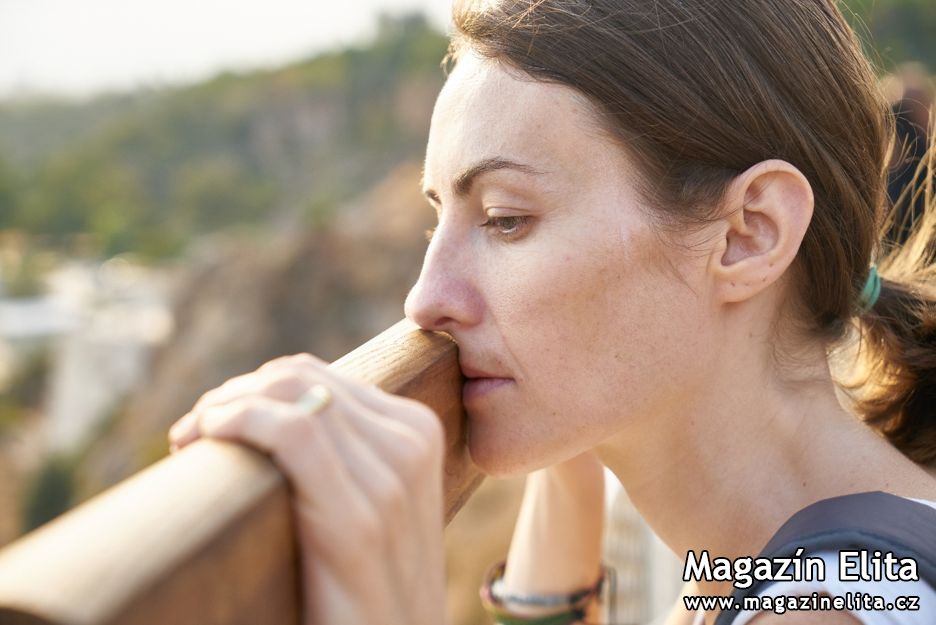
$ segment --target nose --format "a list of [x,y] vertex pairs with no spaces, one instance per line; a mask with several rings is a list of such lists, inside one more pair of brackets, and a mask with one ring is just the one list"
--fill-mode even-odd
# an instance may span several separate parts
[[482,297],[472,279],[472,262],[464,244],[447,235],[440,223],[427,250],[418,280],[407,296],[404,307],[406,317],[424,329],[450,332],[479,323],[483,313]]

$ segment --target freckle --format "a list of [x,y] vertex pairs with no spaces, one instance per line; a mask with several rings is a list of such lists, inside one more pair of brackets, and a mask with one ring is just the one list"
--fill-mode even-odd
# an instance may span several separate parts
[[767,281],[767,277],[765,276],[762,280],[762,282],[766,282]]
[[736,286],[736,283],[735,282],[731,282],[731,286],[734,287]]

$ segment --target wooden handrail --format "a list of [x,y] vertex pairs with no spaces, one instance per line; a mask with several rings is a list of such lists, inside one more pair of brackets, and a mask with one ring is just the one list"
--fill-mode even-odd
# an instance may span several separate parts
[[[267,457],[238,445],[200,440],[179,453],[162,460],[0,551],[0,625],[246,625],[299,623],[298,564],[286,481]],[[481,475],[469,460],[464,443],[461,380],[454,343],[445,335],[423,332],[405,319],[330,366],[388,391],[421,400],[436,410],[446,427],[447,447],[444,482],[447,521],[451,519],[481,481]]]

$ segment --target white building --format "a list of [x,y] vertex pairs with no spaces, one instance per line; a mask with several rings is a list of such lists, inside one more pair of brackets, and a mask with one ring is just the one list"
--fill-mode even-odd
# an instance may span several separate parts
[[67,452],[80,445],[99,422],[113,411],[122,397],[143,380],[151,350],[168,337],[173,327],[166,295],[165,280],[160,274],[117,258],[100,265],[75,262],[65,265],[50,276],[48,294],[38,298],[0,300],[0,373],[9,372],[38,350],[48,349],[51,366],[44,409],[48,452]]
[[613,594],[613,614],[611,608],[611,588],[605,593],[605,620],[612,625],[660,623],[672,608],[684,583],[681,579],[682,573],[682,563],[654,533],[642,519],[614,474],[605,469],[606,493],[606,515],[604,545],[604,559],[606,564],[614,568],[616,575],[616,587]]

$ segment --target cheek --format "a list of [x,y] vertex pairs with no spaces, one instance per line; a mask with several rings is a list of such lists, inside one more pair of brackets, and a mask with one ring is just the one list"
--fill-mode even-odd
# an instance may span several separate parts
[[616,348],[620,328],[643,321],[634,317],[641,311],[640,296],[651,281],[643,260],[646,239],[636,232],[624,238],[613,238],[601,233],[557,246],[547,253],[532,255],[514,275],[522,278],[499,288],[498,323],[500,332],[520,366],[541,383],[552,384],[569,375],[572,367]]
[[577,449],[587,449],[595,431],[595,422],[608,420],[591,409],[588,418],[582,419],[571,395],[595,397],[595,388],[582,388],[598,382],[591,374],[605,357],[595,353],[608,329],[603,321],[610,313],[608,258],[594,251],[594,245],[559,251],[544,245],[539,250],[531,246],[518,251],[509,264],[511,271],[490,276],[485,298],[506,362],[518,380],[518,392],[492,413],[473,420],[469,442],[472,458],[482,470],[491,475],[513,475],[561,461]]
[[518,379],[518,394],[493,415],[476,420],[472,425],[471,454],[484,471],[496,475],[508,475],[547,466],[593,447],[630,425],[651,424],[663,402],[671,400],[674,379],[687,388],[690,367],[698,367],[698,330],[702,321],[698,300],[689,287],[660,258],[660,241],[648,229],[620,229],[611,236],[599,232],[576,241],[519,250],[508,265],[512,271],[490,276],[485,296],[508,363]]
[[[636,226],[611,237],[598,233],[587,243],[540,258],[532,267],[524,267],[524,280],[500,291],[506,313],[499,317],[499,330],[515,362],[526,379],[528,397],[541,415],[556,413],[566,428],[612,428],[623,412],[647,410],[667,392],[665,382],[683,374],[698,339],[699,303],[691,288],[660,261],[660,242],[646,227]],[[590,414],[589,419],[566,419],[567,414]]]

